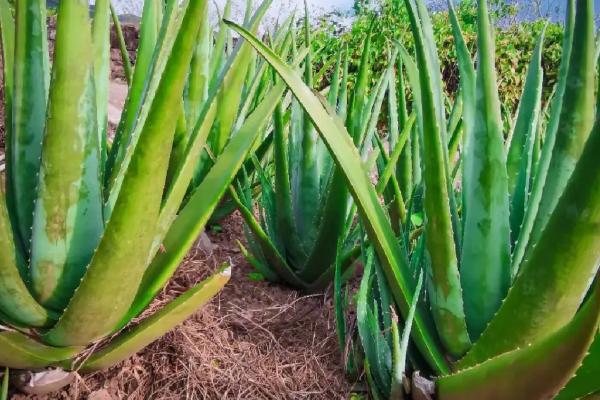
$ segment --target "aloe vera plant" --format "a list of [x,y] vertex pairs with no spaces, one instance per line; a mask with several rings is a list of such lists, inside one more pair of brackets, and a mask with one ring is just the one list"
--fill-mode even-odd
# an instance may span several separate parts
[[[418,356],[436,377],[437,396],[441,399],[518,399],[569,398],[585,396],[600,391],[597,380],[589,379],[597,353],[596,342],[600,313],[600,300],[597,276],[600,245],[597,229],[600,213],[600,170],[597,157],[600,141],[599,103],[595,99],[595,63],[593,1],[585,0],[569,1],[561,70],[550,110],[540,157],[535,161],[532,143],[539,124],[539,46],[535,49],[511,139],[505,142],[494,67],[493,33],[486,0],[479,0],[477,70],[472,62],[452,9],[450,13],[461,75],[463,141],[459,169],[462,189],[457,192],[450,167],[449,138],[439,66],[429,16],[422,1],[406,0],[415,42],[416,67],[407,72],[413,92],[420,143],[424,218],[422,235],[412,231],[398,239],[355,147],[342,127],[293,70],[240,26],[236,28],[280,74],[304,108],[344,174],[382,269],[395,304],[406,321],[418,284],[411,264],[420,240],[425,244],[422,266],[427,274],[428,307],[417,305],[410,334]],[[583,360],[581,374],[575,375]]]
[[[0,30],[4,64],[4,98],[7,138],[6,152],[7,164],[0,191],[0,319],[4,324],[0,336],[0,366],[25,369],[54,365],[91,370],[108,367],[133,354],[178,324],[217,294],[230,277],[230,268],[226,265],[145,320],[127,330],[119,331],[141,312],[168,281],[212,213],[256,141],[258,133],[268,121],[285,88],[283,84],[272,86],[227,142],[211,168],[182,205],[207,138],[206,125],[217,110],[216,99],[238,71],[225,66],[212,87],[207,90],[205,103],[188,120],[190,126],[183,151],[176,153],[174,143],[178,126],[175,115],[183,115],[184,89],[198,45],[198,38],[207,33],[207,0],[145,1],[142,19],[140,46],[123,115],[113,143],[108,140],[106,116],[109,56],[110,1],[97,0],[94,17],[90,20],[87,0],[63,1],[59,3],[54,58],[50,67],[46,33],[45,4],[40,0],[18,0],[13,18],[5,0],[0,0]],[[108,344],[98,346],[99,341],[118,332]],[[269,4],[268,0],[253,17],[255,22]],[[80,360],[79,356],[93,343],[95,349]],[[168,166],[174,166],[167,180]]]
[[[252,182],[246,179],[245,189],[239,190],[239,195],[235,195],[240,210],[247,223],[249,250],[240,244],[244,255],[260,274],[272,281],[282,281],[294,287],[309,290],[323,289],[333,279],[336,248],[332,243],[341,240],[344,244],[344,267],[349,266],[354,259],[357,251],[353,244],[354,233],[353,224],[354,209],[342,173],[334,164],[323,141],[319,138],[308,115],[304,112],[296,99],[291,99],[288,106],[283,102],[277,105],[273,117],[273,162],[264,166],[255,161],[260,192],[260,200],[255,204],[250,187]],[[349,73],[348,69],[349,53],[347,49],[340,49],[332,63],[333,72],[326,99],[322,97],[322,101],[331,112],[337,114],[337,123],[348,126],[350,136],[358,146],[362,148],[365,159],[375,130],[387,86],[388,72],[381,74],[374,85],[370,85],[369,50],[369,35],[366,40],[358,70],[356,86],[349,93],[348,88]],[[313,86],[315,73],[312,58],[310,26],[306,15],[302,31],[303,42],[309,46],[303,67],[303,80],[309,87]],[[296,53],[296,38],[292,36],[292,49],[290,58]],[[258,219],[252,213],[257,205]]]

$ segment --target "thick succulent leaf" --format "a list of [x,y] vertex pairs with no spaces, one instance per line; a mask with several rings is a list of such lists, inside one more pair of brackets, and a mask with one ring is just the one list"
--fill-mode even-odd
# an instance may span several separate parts
[[[473,176],[473,163],[475,158],[471,156],[465,157],[465,154],[473,154],[473,132],[475,121],[475,112],[477,103],[476,94],[476,75],[470,52],[467,46],[461,30],[459,22],[453,5],[452,0],[449,0],[449,13],[457,56],[460,78],[460,94],[463,105],[462,122],[463,140],[462,172],[463,176]],[[463,225],[467,218],[469,207],[468,203],[470,196],[466,195],[472,191],[469,187],[470,182],[466,179],[462,179],[462,217]]]
[[4,188],[4,177],[0,178],[0,311],[14,323],[26,326],[38,327],[42,327],[48,324],[49,320],[48,312],[33,298],[21,276],[17,263],[18,263],[16,243],[13,236],[13,232],[6,204]]
[[593,0],[578,0],[576,4],[576,18],[572,52],[571,52],[566,86],[563,98],[563,103],[555,137],[555,141],[537,216],[529,242],[529,250],[536,244],[565,188],[582,152],[594,121],[594,109],[595,99],[594,92],[596,71],[595,69],[594,4]]
[[[539,38],[531,61],[528,70],[524,90],[520,101],[518,113],[509,148],[507,160],[507,169],[509,180],[509,193],[511,197],[510,222],[512,242],[517,241],[526,208],[533,172],[533,158],[534,148],[539,126],[538,122],[541,111],[543,72],[541,63],[542,57],[542,48],[544,37],[544,30]],[[515,275],[517,271],[511,270],[511,276]]]
[[9,367],[5,368],[2,380],[2,382],[0,385],[0,400],[8,400],[9,377]]
[[[237,72],[232,74],[227,74],[218,96],[217,116],[210,137],[211,145],[211,149],[215,156],[218,156],[223,150],[230,137],[232,128],[239,111],[245,80],[249,65],[254,61],[254,57],[251,46],[243,41],[241,41],[233,52],[234,58],[233,64],[231,68]],[[250,23],[249,29],[255,33],[258,27],[270,5],[273,0],[264,0],[255,13]],[[229,31],[225,25],[221,23],[221,28],[225,33]],[[213,77],[213,84],[216,84],[218,80]],[[227,18],[227,12],[224,17]],[[222,65],[219,70],[223,69]]]
[[449,189],[445,155],[447,147],[444,136],[445,119],[441,118],[438,112],[439,107],[435,83],[435,76],[440,74],[439,68],[435,68],[437,57],[431,54],[431,45],[427,40],[427,25],[417,11],[417,6],[410,0],[406,0],[416,45],[417,60],[419,65],[420,96],[421,106],[417,109],[423,114],[420,118],[423,144],[422,160],[424,168],[423,179],[425,188],[424,208],[427,221],[425,225],[427,247],[431,261],[431,270],[432,274],[430,295],[432,304],[432,310],[439,334],[447,350],[454,356],[459,356],[465,353],[470,346],[470,342],[466,324],[456,250],[450,207]]
[[[0,0],[0,48],[2,52],[2,58],[3,62],[2,69],[2,73],[4,96],[3,100],[4,102],[4,128],[7,139],[5,139],[6,143],[10,143],[10,139],[12,126],[12,106],[14,72],[15,40],[15,23],[11,7],[7,0]],[[11,162],[7,159],[7,163]]]
[[387,184],[397,168],[398,162],[404,152],[404,148],[408,141],[416,119],[416,114],[413,112],[407,121],[394,146],[391,154],[390,154],[388,162],[383,172],[380,176],[377,186],[378,193],[382,193]]
[[600,149],[600,119],[597,120],[589,139],[566,188],[537,244],[523,264],[509,292],[500,309],[469,353],[459,363],[459,367],[467,367],[484,361],[491,357],[540,340],[569,322],[579,307],[598,269],[598,260],[600,256],[600,239],[597,228],[600,223],[600,172],[598,156]]
[[246,158],[258,134],[263,128],[284,90],[285,86],[281,84],[273,88],[270,94],[248,119],[242,128],[231,140],[217,160],[201,184],[194,192],[184,208],[180,210],[163,241],[165,251],[157,254],[146,271],[135,299],[127,314],[123,323],[139,314],[143,310],[166,283],[186,254],[207,222],[218,203]]
[[218,34],[214,46],[211,51],[211,56],[209,68],[209,75],[211,78],[211,88],[213,88],[216,82],[218,76],[224,63],[226,39],[227,31],[228,31],[223,20],[228,18],[231,11],[231,0],[227,0],[222,15],[219,15],[219,25]]
[[437,393],[440,400],[510,399],[523,400],[553,398],[569,380],[579,366],[596,334],[600,317],[600,291],[597,286],[591,297],[573,319],[561,329],[542,339],[520,348],[503,354],[452,375],[440,378],[437,382]]
[[588,395],[600,392],[600,383],[597,378],[600,376],[600,336],[596,332],[596,336],[585,357],[582,364],[577,370],[575,375],[569,382],[560,392],[555,400],[569,400],[582,398]]
[[111,0],[110,3],[110,9],[111,17],[116,34],[122,61],[124,68],[124,74],[127,82],[130,87],[133,79],[133,69],[126,44],[120,20],[118,14],[114,8]]
[[[136,60],[135,68],[130,79],[130,86],[122,115],[108,158],[106,168],[106,182],[111,183],[121,168],[128,147],[134,138],[134,129],[138,121],[140,109],[147,94],[149,81],[158,53],[159,42],[165,39],[158,37],[166,34],[167,26],[172,24],[170,17],[161,29],[162,17],[162,3],[155,1],[145,1],[143,9],[140,27],[140,36]],[[123,57],[129,58],[126,48]]]
[[98,142],[100,146],[101,173],[102,172],[107,158],[107,142],[109,86],[111,55],[110,28],[110,0],[99,0],[95,2],[94,10],[93,29],[92,33],[93,37],[94,53],[94,83],[96,98],[97,125],[98,133]]
[[562,49],[562,56],[558,82],[551,102],[550,117],[544,136],[544,142],[528,202],[527,208],[513,254],[512,266],[511,271],[516,272],[520,267],[531,239],[546,181],[552,156],[562,110],[567,83],[571,77],[569,73],[569,67],[573,45],[573,38],[575,27],[575,0],[567,0],[567,12]]
[[0,365],[11,368],[20,369],[26,369],[43,368],[74,357],[84,349],[83,347],[55,347],[47,346],[19,332],[6,331],[0,333]]
[[185,292],[158,311],[135,326],[119,335],[104,348],[94,353],[82,366],[82,371],[92,371],[110,367],[127,358],[139,351],[181,323],[209,301],[217,294],[229,280],[231,276],[231,267],[227,265],[222,268],[204,281]]
[[7,146],[8,157],[7,176],[9,180],[7,192],[9,208],[15,211],[13,218],[23,248],[29,249],[35,197],[37,186],[45,122],[49,82],[49,67],[46,22],[46,6],[44,0],[20,0],[16,2],[15,35],[14,79],[12,121],[13,126],[11,131],[10,142]]
[[468,183],[465,187],[465,199],[468,209],[464,222],[464,231],[460,274],[469,333],[473,340],[477,339],[497,310],[506,294],[510,281],[510,235],[508,185],[500,108],[495,67],[493,33],[488,12],[487,0],[479,2],[478,13],[478,63],[476,91],[477,102],[472,137],[467,139],[469,147],[463,156],[469,169],[464,171],[463,181]]
[[89,16],[89,4],[83,0],[59,3],[53,68],[47,118],[32,233],[30,272],[34,294],[40,303],[56,310],[63,310],[77,287],[97,246],[103,231],[102,200],[100,176],[100,149],[98,138],[93,69],[94,53]]
[[171,51],[139,139],[125,175],[121,190],[99,246],[81,283],[59,321],[51,331],[44,335],[44,340],[54,345],[62,346],[79,344],[83,345],[109,334],[117,325],[132,303],[146,268],[147,256],[151,245],[158,216],[176,121],[172,117],[179,104],[199,27],[199,18],[203,9],[202,1],[191,1],[185,11],[177,37]]
[[[321,137],[326,143],[338,166],[342,169],[347,180],[348,186],[362,215],[368,233],[378,253],[395,300],[404,315],[409,313],[409,299],[414,295],[414,285],[412,276],[408,269],[407,261],[403,258],[401,250],[375,191],[365,170],[359,155],[349,135],[336,121],[337,116],[330,115],[308,86],[304,84],[300,76],[280,59],[268,48],[244,29],[232,23],[228,23],[241,35],[248,40],[281,76],[310,116]],[[439,372],[448,371],[447,363],[440,351],[439,345],[433,333],[425,329],[424,316],[420,310],[415,317],[413,337],[435,370]]]
[[186,112],[187,124],[189,131],[188,136],[192,135],[192,130],[198,121],[204,102],[208,99],[210,81],[209,70],[211,43],[210,40],[210,24],[208,14],[208,4],[207,2],[201,20],[201,26],[190,69],[186,102]]

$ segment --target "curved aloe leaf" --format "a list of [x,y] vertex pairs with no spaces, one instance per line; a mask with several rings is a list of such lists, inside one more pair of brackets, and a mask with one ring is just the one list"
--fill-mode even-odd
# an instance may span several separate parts
[[437,55],[432,55],[431,43],[427,41],[427,26],[422,14],[418,13],[417,6],[410,0],[406,0],[416,45],[416,53],[419,67],[420,99],[420,127],[422,131],[423,157],[423,181],[425,186],[424,207],[427,220],[426,229],[426,245],[431,259],[432,287],[429,293],[432,303],[432,310],[438,331],[445,346],[452,355],[459,356],[465,353],[470,347],[470,342],[465,317],[454,235],[451,216],[448,179],[445,154],[447,147],[444,137],[445,120],[440,117],[439,110],[440,106],[435,84],[440,72],[436,65]]
[[243,127],[231,140],[185,206],[179,213],[164,239],[163,244],[165,251],[157,254],[145,273],[134,301],[122,323],[135,316],[144,309],[169,279],[203,228],[247,156],[258,134],[267,122],[267,117],[271,115],[285,88],[284,84],[278,84],[271,92],[262,103],[246,121]]
[[487,9],[487,0],[479,2],[478,13],[478,63],[476,87],[476,109],[472,137],[468,139],[470,146],[464,156],[469,169],[464,171],[463,181],[468,183],[464,190],[468,209],[464,222],[464,231],[460,273],[469,334],[473,340],[477,339],[497,310],[506,294],[510,283],[510,239],[508,181],[506,169],[506,157],[503,140],[502,126],[494,60],[493,34]]
[[597,227],[600,222],[600,171],[597,154],[600,150],[600,119],[598,119],[568,184],[537,244],[523,264],[503,304],[480,338],[458,366],[464,368],[484,361],[494,356],[542,339],[566,324],[576,312],[598,269],[598,260],[600,256],[600,237],[597,233]]
[[[344,172],[351,192],[363,217],[365,225],[383,263],[385,272],[395,299],[403,314],[407,315],[409,310],[409,300],[414,294],[414,284],[408,270],[407,261],[403,258],[401,250],[374,189],[371,184],[360,157],[349,135],[336,121],[337,116],[330,115],[309,87],[305,85],[300,76],[280,59],[267,47],[258,40],[249,32],[231,22],[226,22],[254,46],[284,80],[307,112],[324,142],[325,141],[337,164]],[[448,365],[441,352],[436,338],[426,329],[423,314],[419,311],[415,317],[413,337],[425,356],[436,370],[443,373],[448,370]]]
[[[0,47],[2,51],[2,55],[3,65],[2,74],[4,94],[4,126],[7,137],[6,143],[10,143],[10,139],[12,126],[12,110],[13,106],[12,102],[13,94],[14,67],[15,45],[15,22],[12,14],[11,7],[7,0],[0,0]],[[11,163],[8,159],[6,163]],[[10,151],[7,155],[10,156]]]
[[590,347],[588,353],[584,359],[582,364],[577,370],[575,375],[561,391],[555,399],[558,400],[569,400],[582,398],[588,395],[596,393],[600,391],[600,383],[597,378],[600,374],[600,335],[596,334],[594,341]]
[[96,95],[97,125],[98,133],[98,142],[100,146],[101,173],[103,169],[106,162],[107,154],[107,141],[109,90],[110,66],[111,59],[110,48],[110,0],[100,0],[95,3],[94,10],[93,30],[94,56],[94,84]]
[[133,70],[129,56],[128,50],[126,45],[119,17],[111,1],[110,2],[110,8],[111,18],[113,22],[115,29],[124,68],[124,74],[126,78],[128,85],[131,86],[133,74]]
[[[57,310],[64,309],[81,279],[103,232],[102,201],[100,178],[100,147],[98,139],[93,70],[93,47],[88,3],[83,0],[59,3],[52,78],[38,189],[32,233],[30,269],[34,294],[41,304]],[[76,59],[73,54],[80,55]]]
[[47,346],[19,332],[0,332],[0,364],[7,367],[17,369],[24,369],[43,368],[71,358],[85,349],[82,347],[62,347],[60,348]]
[[62,346],[88,343],[112,332],[132,303],[146,268],[147,256],[153,239],[160,206],[175,126],[173,115],[178,108],[199,27],[199,18],[203,9],[202,1],[191,1],[187,7],[164,71],[137,144],[126,172],[121,190],[99,246],[81,283],[59,321],[51,331],[44,335],[44,340],[54,345]]
[[[143,9],[140,27],[140,37],[136,60],[135,70],[127,72],[127,65],[129,58],[126,46],[122,57],[128,61],[124,63],[130,86],[121,119],[107,160],[105,177],[107,183],[111,183],[120,169],[124,159],[126,151],[132,140],[133,131],[139,117],[140,109],[148,90],[148,84],[152,73],[153,63],[158,55],[159,42],[166,39],[159,37],[166,34],[167,26],[172,22],[169,17],[162,28],[164,32],[161,33],[162,11],[162,2],[156,1],[145,1]],[[119,40],[123,40],[119,35],[120,24],[116,24]],[[121,46],[125,46],[124,42]]]
[[107,368],[127,358],[145,347],[181,323],[209,301],[218,293],[229,280],[231,276],[231,267],[227,265],[223,267],[213,275],[184,293],[158,311],[129,330],[121,334],[104,348],[93,354],[82,366],[82,371],[92,371]]
[[562,98],[563,102],[557,127],[553,149],[535,223],[531,234],[529,250],[536,244],[542,233],[567,184],[583,150],[594,121],[594,106],[595,102],[594,91],[596,71],[595,69],[594,4],[592,0],[578,0],[576,4],[575,27],[573,38],[573,46],[571,51],[565,90]]
[[598,328],[600,316],[600,291],[597,286],[590,298],[571,322],[548,337],[524,347],[503,354],[453,375],[442,377],[437,382],[437,391],[439,400],[469,400],[481,399],[500,400],[509,399],[521,400],[553,398],[568,381],[575,372],[593,340]]
[[512,269],[513,272],[518,271],[529,244],[531,235],[538,212],[548,172],[560,119],[567,82],[569,78],[569,67],[573,43],[573,37],[575,25],[575,0],[568,0],[567,7],[567,12],[562,49],[563,53],[559,73],[559,78],[551,104],[551,112],[544,138],[544,142],[528,202],[520,233],[513,252]]
[[48,312],[39,304],[36,301],[30,293],[21,276],[18,266],[16,242],[14,241],[13,232],[6,205],[4,187],[4,179],[0,177],[0,311],[16,323],[34,327],[41,327],[47,325],[49,318]]
[[[538,124],[541,108],[543,76],[542,62],[542,47],[544,39],[544,31],[542,31],[529,66],[524,89],[519,105],[518,114],[512,136],[507,158],[507,169],[509,180],[509,193],[511,197],[510,222],[512,242],[517,241],[526,208],[530,189],[530,185],[533,175],[534,164],[533,155],[536,138],[538,131]],[[514,277],[516,271],[512,270],[510,274]]]
[[9,377],[9,369],[7,366],[4,371],[2,382],[0,386],[0,400],[8,400]]
[[12,123],[10,142],[7,146],[8,153],[7,176],[9,181],[7,191],[9,209],[15,210],[13,222],[21,244],[25,249],[29,249],[34,207],[45,122],[49,82],[49,67],[46,25],[46,6],[44,0],[20,0],[16,2],[14,76]]

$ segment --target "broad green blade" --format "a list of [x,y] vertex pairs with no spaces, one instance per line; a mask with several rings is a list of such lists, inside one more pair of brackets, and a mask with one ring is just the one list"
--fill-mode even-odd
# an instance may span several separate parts
[[359,66],[359,69],[354,89],[351,94],[347,123],[346,124],[350,134],[354,139],[355,144],[358,143],[359,135],[365,116],[363,115],[366,105],[368,97],[367,93],[370,77],[370,54],[372,30],[374,25],[374,19],[370,25],[365,38]]
[[201,26],[190,69],[188,87],[188,94],[186,100],[186,109],[187,125],[189,130],[188,137],[192,134],[192,131],[199,119],[203,104],[208,99],[210,79],[209,74],[210,52],[211,47],[210,36],[210,24],[208,14],[208,2],[206,2],[205,8],[201,20]]
[[476,400],[483,399],[498,400],[513,399],[517,400],[548,399],[553,398],[574,374],[584,357],[597,332],[600,316],[600,291],[597,284],[592,296],[573,319],[567,325],[543,339],[535,341],[521,348],[505,353],[453,375],[442,377],[437,380],[437,392],[439,400]]
[[117,13],[113,5],[111,0],[110,2],[110,11],[118,42],[122,60],[124,68],[124,74],[126,79],[129,86],[131,86],[133,77],[133,69],[124,37],[121,24]]
[[569,400],[582,398],[588,395],[600,392],[600,383],[597,378],[600,376],[600,335],[597,334],[585,357],[582,364],[577,370],[575,375],[561,391],[556,398],[556,400]]
[[6,205],[6,201],[4,189],[4,177],[0,177],[0,312],[13,322],[20,325],[35,327],[41,327],[46,326],[49,322],[49,316],[47,311],[33,298],[21,276],[17,263],[19,262],[16,245],[14,238],[8,211]]
[[111,333],[132,304],[146,267],[147,257],[153,238],[160,207],[175,125],[174,115],[178,115],[179,105],[199,28],[199,20],[203,7],[202,1],[192,1],[186,8],[179,31],[160,81],[134,152],[125,175],[120,193],[100,244],[80,285],[61,318],[52,330],[43,336],[47,343],[60,346],[80,344],[85,345]]
[[553,98],[551,99],[550,116],[544,136],[544,142],[528,202],[527,208],[513,254],[511,271],[518,271],[525,255],[536,220],[551,160],[564,101],[563,101],[568,80],[570,79],[569,68],[573,43],[573,36],[575,28],[575,0],[568,0],[566,19],[562,49],[562,57],[558,81]]
[[[544,31],[542,31],[535,49],[529,66],[522,96],[519,105],[518,114],[512,136],[507,158],[507,169],[509,181],[509,192],[511,199],[510,221],[512,242],[516,241],[519,234],[526,208],[533,171],[533,155],[535,142],[538,129],[538,122],[541,110],[543,77],[542,60],[542,49],[544,38]],[[510,272],[513,277],[518,271],[514,270]]]
[[85,349],[82,347],[62,347],[60,348],[47,346],[19,332],[13,332],[5,331],[0,333],[0,365],[11,368],[18,369],[31,369],[44,368],[74,357]]
[[119,335],[104,348],[92,355],[83,365],[81,369],[86,372],[104,369],[114,365],[136,353],[184,321],[214,297],[231,278],[231,267],[227,265],[220,268],[216,273],[199,284],[188,290],[155,313],[130,329]]
[[9,377],[9,369],[7,366],[4,371],[2,382],[0,388],[0,400],[8,400]]
[[[463,148],[462,163],[462,176],[472,176],[473,172],[475,157],[471,156],[465,157],[465,154],[473,155],[475,112],[477,103],[476,92],[476,75],[470,52],[465,42],[456,13],[451,0],[448,1],[449,13],[456,50],[460,77],[460,94],[463,105],[462,121],[463,139],[462,144]],[[468,203],[470,198],[467,194],[472,192],[469,186],[470,182],[466,179],[462,179],[462,210],[463,232],[464,230],[464,222],[466,221],[469,209]]]
[[573,38],[573,45],[568,70],[560,117],[555,135],[555,141],[545,183],[543,188],[536,220],[529,241],[529,245],[525,259],[537,243],[541,236],[555,207],[564,191],[581,154],[591,129],[594,121],[595,87],[595,82],[594,11],[594,5],[592,0],[578,0],[576,4],[575,27]]
[[284,84],[279,84],[247,120],[243,127],[232,139],[200,185],[196,190],[184,208],[180,210],[163,241],[164,252],[157,253],[152,262],[145,272],[135,299],[122,323],[126,323],[130,319],[136,316],[143,310],[166,283],[198,236],[205,225],[246,158],[258,134],[262,130],[284,90]]
[[17,0],[16,5],[15,30],[15,44],[12,123],[13,124],[7,149],[9,163],[6,168],[9,181],[7,188],[8,203],[19,242],[25,250],[29,250],[36,192],[44,131],[49,83],[49,67],[46,22],[46,8],[44,0]]
[[476,110],[471,138],[466,139],[469,147],[463,156],[465,160],[465,169],[463,174],[464,194],[468,210],[464,219],[464,231],[460,274],[468,329],[472,340],[477,339],[499,307],[508,290],[510,282],[510,235],[508,185],[500,108],[495,67],[493,33],[488,13],[487,0],[479,1],[478,14],[478,63],[476,89]]
[[[325,141],[337,164],[344,172],[350,190],[362,215],[368,233],[382,261],[385,273],[396,302],[405,316],[409,313],[409,300],[414,294],[414,285],[412,276],[408,269],[407,261],[402,257],[402,252],[377,196],[350,136],[336,121],[336,117],[330,115],[309,87],[305,85],[300,76],[280,59],[268,48],[243,28],[228,22],[237,32],[250,42],[278,73],[290,88],[310,117],[321,137]],[[436,371],[443,373],[448,371],[448,365],[442,354],[434,333],[425,329],[424,316],[420,310],[415,317],[413,337],[425,356]]]
[[389,180],[395,172],[397,168],[397,164],[401,156],[404,152],[404,149],[414,125],[416,118],[416,113],[413,112],[406,123],[396,142],[387,164],[383,172],[380,176],[377,186],[378,193],[382,193],[389,181]]
[[63,310],[82,279],[103,232],[102,201],[100,174],[100,149],[97,125],[93,69],[94,53],[89,16],[89,4],[84,0],[59,3],[52,77],[36,204],[32,234],[30,270],[33,292],[40,303],[55,310]]
[[224,62],[225,54],[226,36],[228,30],[225,25],[224,20],[228,18],[231,10],[231,0],[227,0],[222,15],[219,14],[219,32],[215,42],[215,44],[211,51],[211,56],[209,70],[209,76],[211,80],[210,88],[213,88],[217,78],[219,75]]
[[390,393],[390,399],[401,399],[403,391],[403,382],[406,365],[410,335],[415,315],[423,281],[423,271],[420,271],[414,297],[412,300],[408,316],[404,322],[404,329],[402,335],[401,342],[399,339],[398,328],[398,321],[392,321],[392,332],[394,332],[394,336],[398,336],[394,341],[393,352],[393,365],[392,378],[393,382]]
[[[4,117],[5,143],[9,145],[12,127],[13,92],[14,70],[15,44],[15,22],[12,12],[12,8],[7,0],[0,0],[0,46],[2,53],[3,64],[1,73],[2,73],[4,96],[3,100],[4,110]],[[11,163],[8,158],[6,164]],[[10,151],[5,155],[10,156]]]
[[547,336],[568,323],[578,309],[598,269],[598,260],[600,256],[600,237],[597,233],[597,227],[600,222],[600,163],[598,157],[600,149],[600,119],[598,119],[566,188],[537,244],[523,264],[508,294],[501,307],[471,351],[459,363],[460,368],[468,367],[484,361],[496,355],[530,344]]
[[424,169],[423,178],[425,189],[424,208],[427,221],[425,225],[426,243],[431,260],[432,286],[429,292],[432,305],[432,311],[439,335],[449,353],[455,356],[463,355],[470,348],[470,342],[465,317],[454,235],[451,216],[449,187],[446,163],[445,118],[440,118],[439,111],[440,107],[435,76],[440,74],[437,64],[437,55],[432,55],[431,45],[427,39],[427,28],[431,29],[417,10],[417,6],[410,0],[406,0],[406,5],[409,11],[419,69],[420,91],[420,107],[416,107],[420,113],[420,125],[423,146],[422,159]]
[[161,28],[162,18],[162,4],[158,1],[145,1],[140,28],[140,37],[136,59],[135,69],[129,80],[130,86],[121,119],[108,157],[105,174],[107,189],[112,188],[113,181],[121,169],[126,155],[127,149],[135,138],[134,130],[140,116],[141,108],[149,90],[149,83],[159,52],[158,48],[161,42],[161,30],[163,30],[162,35],[167,35],[168,26],[173,26],[172,17],[167,16],[164,26]]
[[96,99],[98,142],[100,145],[101,174],[102,176],[107,157],[107,142],[109,87],[111,55],[110,30],[110,0],[99,0],[95,2],[94,10],[93,29],[92,33],[93,37],[94,55],[94,80]]
[[[254,61],[254,55],[250,46],[242,41],[236,47],[233,54],[236,55],[231,68],[236,72],[232,74],[227,74],[218,96],[217,116],[210,137],[211,149],[216,157],[220,154],[230,138],[232,128],[235,122],[240,106],[244,84],[249,65]],[[256,32],[261,21],[273,0],[264,0],[253,16],[249,28],[251,31]],[[212,76],[211,89],[219,80]],[[220,28],[226,32],[230,31],[223,23]],[[219,67],[220,72],[224,66]]]

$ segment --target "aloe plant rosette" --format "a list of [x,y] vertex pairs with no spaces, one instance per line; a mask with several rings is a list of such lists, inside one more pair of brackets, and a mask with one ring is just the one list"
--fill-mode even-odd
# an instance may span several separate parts
[[[207,102],[193,122],[188,141],[168,182],[166,178],[176,130],[176,116],[180,112],[184,89],[199,34],[207,23],[207,0],[145,2],[142,20],[140,44],[123,117],[112,144],[107,138],[110,9],[108,0],[97,0],[92,21],[87,0],[59,2],[54,57],[50,67],[46,32],[45,2],[38,0],[17,0],[14,16],[5,0],[0,0],[0,29],[2,44],[6,132],[6,170],[0,190],[0,300],[0,366],[25,369],[54,365],[91,370],[108,367],[136,352],[188,317],[217,293],[230,278],[230,267],[224,267],[132,328],[120,331],[131,319],[139,315],[170,278],[199,233],[254,144],[256,133],[267,121],[285,86],[274,86],[241,125],[183,208],[180,207],[198,161],[198,155],[207,138],[201,130],[213,100],[223,88],[223,78],[236,71],[228,69],[207,95]],[[93,353],[84,350],[109,336],[113,338],[107,345],[95,346]]]
[[[463,141],[461,159],[462,192],[457,193],[453,184],[445,108],[439,67],[430,19],[422,1],[406,0],[415,42],[416,63],[411,82],[419,132],[423,192],[425,268],[428,306],[417,306],[412,323],[411,338],[418,355],[435,374],[438,399],[508,399],[579,398],[599,391],[598,380],[591,378],[598,363],[596,343],[600,313],[600,294],[596,278],[600,251],[598,228],[600,213],[600,171],[597,155],[600,148],[600,134],[595,87],[595,65],[593,2],[588,0],[569,1],[560,77],[543,136],[543,144],[539,161],[533,157],[539,116],[539,47],[535,50],[513,132],[505,143],[494,68],[493,34],[486,0],[478,3],[478,46],[476,70],[462,39],[458,24],[451,11],[461,75]],[[418,282],[410,261],[414,244],[397,238],[358,153],[347,134],[296,73],[243,29],[236,28],[280,74],[311,118],[338,165],[343,170],[394,301],[404,319],[408,319]]]

